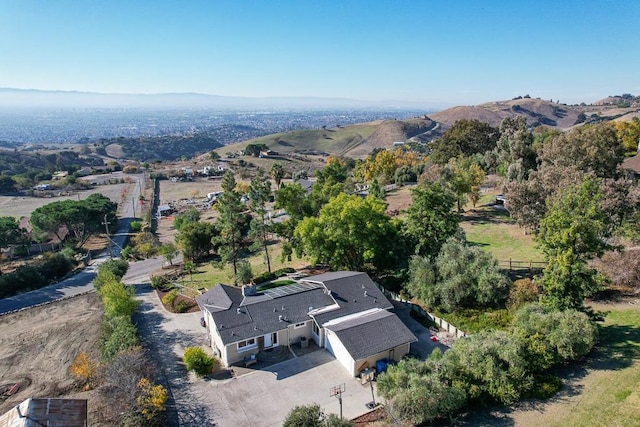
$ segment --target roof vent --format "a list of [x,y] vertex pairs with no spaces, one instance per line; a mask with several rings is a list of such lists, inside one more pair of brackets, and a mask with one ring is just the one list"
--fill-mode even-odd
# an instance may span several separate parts
[[367,291],[365,289],[364,293],[364,297],[367,297],[368,295]]
[[281,311],[285,311],[285,307],[284,304],[281,308]]
[[274,313],[278,311],[277,310],[274,306],[273,311]]
[[309,306],[308,311],[309,312],[313,310],[313,307],[311,306]]
[[279,320],[281,323],[284,319],[285,318],[281,315],[279,315]]
[[257,331],[258,327],[257,329],[257,325],[255,326],[254,327],[254,331]]
[[242,313],[241,308],[238,307],[236,310],[237,312],[237,314],[241,314]]

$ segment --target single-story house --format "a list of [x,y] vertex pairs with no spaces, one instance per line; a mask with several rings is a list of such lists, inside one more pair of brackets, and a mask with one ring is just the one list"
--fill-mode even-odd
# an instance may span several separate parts
[[219,284],[196,299],[202,311],[212,348],[226,366],[254,357],[260,350],[278,346],[291,346],[305,340],[311,340],[334,355],[351,375],[356,376],[362,371],[373,366],[380,359],[398,360],[409,352],[411,343],[418,340],[392,311],[393,306],[366,273],[347,271],[326,273],[301,279],[297,283],[260,291],[256,285],[247,285],[241,288]]
[[303,189],[304,191],[308,193],[311,192],[312,188],[312,187],[314,183],[306,179],[303,179],[301,178],[295,181],[295,182],[299,184]]

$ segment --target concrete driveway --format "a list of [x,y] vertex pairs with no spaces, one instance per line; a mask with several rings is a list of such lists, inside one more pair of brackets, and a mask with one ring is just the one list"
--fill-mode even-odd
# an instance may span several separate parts
[[371,386],[362,386],[359,380],[351,377],[343,366],[327,350],[321,349],[311,353],[273,365],[265,370],[257,371],[226,381],[198,381],[193,384],[200,394],[211,406],[214,412],[214,418],[217,426],[280,426],[288,413],[294,406],[317,403],[328,413],[340,414],[340,405],[338,399],[330,396],[330,388],[344,383],[345,390],[342,396],[343,417],[350,419],[368,412],[367,403],[372,401]]
[[141,301],[141,306],[134,317],[141,339],[158,365],[161,380],[170,392],[169,426],[280,426],[290,410],[297,405],[317,403],[327,412],[339,414],[340,410],[338,399],[330,396],[330,387],[344,383],[343,414],[345,418],[352,418],[370,411],[365,405],[372,400],[370,386],[363,387],[357,379],[351,377],[344,368],[333,356],[323,349],[273,365],[263,370],[255,370],[227,380],[200,379],[186,372],[180,360],[187,346],[200,346],[208,348],[205,329],[199,325],[200,313],[176,314],[167,312],[150,286],[139,284],[137,288],[137,296]]
[[430,340],[432,335],[428,329],[411,317],[410,312],[410,308],[406,305],[397,301],[392,301],[394,308],[394,312],[413,333],[418,339],[418,341],[411,344],[410,351],[422,359],[426,359],[435,348],[440,348],[443,352],[450,348],[438,341],[434,342]]

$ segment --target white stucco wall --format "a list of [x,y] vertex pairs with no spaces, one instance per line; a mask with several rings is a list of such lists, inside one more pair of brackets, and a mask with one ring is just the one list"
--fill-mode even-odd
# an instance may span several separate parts
[[355,370],[355,362],[347,350],[339,339],[335,333],[327,329],[324,329],[325,333],[324,339],[325,347],[328,351],[334,355],[353,377],[356,375]]

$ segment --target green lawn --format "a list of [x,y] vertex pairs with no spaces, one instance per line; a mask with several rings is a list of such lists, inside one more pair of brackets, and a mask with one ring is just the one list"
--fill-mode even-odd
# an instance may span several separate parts
[[611,311],[606,317],[600,335],[601,342],[595,355],[595,360],[589,364],[579,400],[570,406],[566,412],[556,418],[552,425],[563,426],[640,426],[640,310],[636,309],[619,309]]
[[[209,263],[197,264],[197,270],[192,277],[184,276],[184,286],[196,289],[203,288],[210,288],[215,285],[220,283],[227,284],[233,284],[233,272],[232,267],[229,263],[223,270],[214,267]],[[299,259],[293,256],[292,262],[281,263],[280,259],[282,251],[282,246],[280,242],[269,246],[272,271],[285,267],[300,268],[309,264],[307,260],[303,259]],[[257,252],[246,258],[252,266],[253,275],[256,276],[267,271],[267,267],[264,258],[264,252]]]
[[489,252],[499,261],[507,261],[511,260],[540,262],[544,260],[542,253],[538,250],[531,234],[526,235],[522,228],[518,227],[506,211],[497,209],[487,206],[483,206],[473,209],[467,208],[461,223],[469,242],[476,245]]

